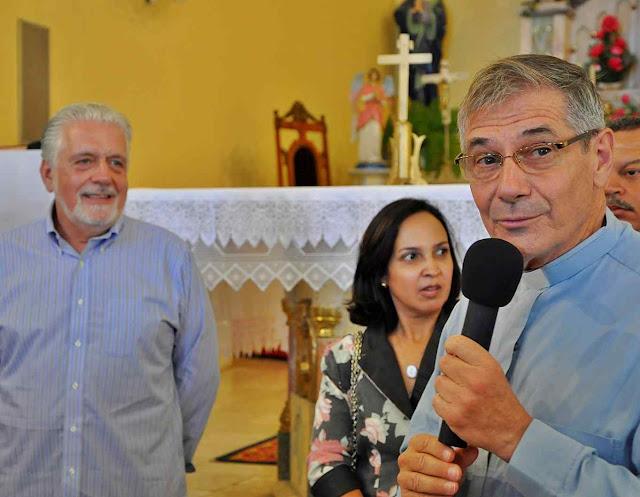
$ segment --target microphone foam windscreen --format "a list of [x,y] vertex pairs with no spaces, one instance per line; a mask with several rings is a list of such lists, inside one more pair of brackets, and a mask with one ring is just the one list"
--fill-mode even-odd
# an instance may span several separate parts
[[477,241],[468,249],[464,259],[462,271],[462,293],[470,300],[489,307],[502,307],[508,304],[514,295],[522,275],[524,262],[520,251],[513,245],[506,241],[496,238],[490,238]]

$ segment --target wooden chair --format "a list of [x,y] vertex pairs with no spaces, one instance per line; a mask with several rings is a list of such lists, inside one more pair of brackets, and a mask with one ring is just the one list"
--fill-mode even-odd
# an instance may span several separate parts
[[[276,135],[278,178],[280,186],[330,186],[327,139],[327,130],[324,115],[318,120],[307,111],[301,102],[296,101],[288,112],[283,117],[279,116],[278,111],[274,111],[274,120]],[[298,132],[298,138],[286,149],[282,148],[280,133],[282,129],[290,129]],[[308,132],[320,133],[322,137],[322,150],[320,151],[307,137]],[[282,170],[286,168],[286,174]]]

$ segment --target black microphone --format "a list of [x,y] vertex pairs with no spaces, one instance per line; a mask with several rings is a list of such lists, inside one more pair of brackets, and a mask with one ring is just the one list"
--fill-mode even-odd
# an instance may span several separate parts
[[[507,305],[513,297],[520,281],[524,266],[523,258],[519,250],[508,242],[495,238],[490,238],[477,241],[468,249],[464,259],[462,273],[462,293],[469,299],[469,303],[462,330],[462,335],[470,338],[478,343],[488,351],[491,340],[499,308]],[[450,446],[465,448],[467,444],[455,434],[443,419],[439,437],[439,441]]]

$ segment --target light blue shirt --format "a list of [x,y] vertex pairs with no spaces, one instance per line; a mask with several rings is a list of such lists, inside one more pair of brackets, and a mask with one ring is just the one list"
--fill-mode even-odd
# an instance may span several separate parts
[[[607,209],[606,226],[569,252],[539,269],[525,273],[512,302],[499,311],[489,353],[500,363],[519,400],[534,419],[518,445],[509,464],[483,450],[475,463],[469,467],[458,497],[566,496],[585,497],[623,497],[640,496],[640,434],[638,430],[640,419],[640,236],[629,224],[621,222]],[[439,434],[441,420],[432,409],[431,401],[435,393],[434,382],[440,370],[436,368],[415,411],[403,449],[415,433]],[[456,307],[444,329],[439,347],[438,358],[444,354],[443,345],[447,338],[460,333],[469,300],[463,299]]]
[[0,497],[185,497],[185,463],[190,462],[209,415],[219,383],[218,347],[212,308],[189,249],[178,237],[160,228],[124,216],[104,235],[91,239],[80,255],[58,234],[50,218],[0,234]]

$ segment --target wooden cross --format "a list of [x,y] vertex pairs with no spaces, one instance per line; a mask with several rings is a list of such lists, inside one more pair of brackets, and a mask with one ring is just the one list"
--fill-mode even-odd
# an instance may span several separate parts
[[417,53],[411,54],[410,51],[413,47],[413,43],[410,39],[409,35],[404,33],[399,35],[397,44],[398,54],[386,55],[379,55],[377,60],[378,64],[385,65],[398,65],[398,120],[401,122],[406,122],[408,117],[409,83],[409,65],[414,64],[424,64],[432,62],[432,54],[428,53]]

